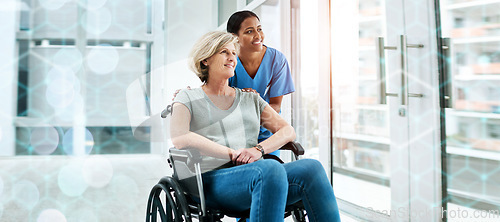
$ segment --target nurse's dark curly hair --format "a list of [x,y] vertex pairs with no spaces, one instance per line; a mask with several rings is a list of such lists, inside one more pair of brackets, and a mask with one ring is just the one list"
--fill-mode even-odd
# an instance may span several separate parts
[[238,35],[238,32],[241,27],[241,24],[246,18],[253,17],[257,18],[260,21],[259,17],[253,12],[251,11],[245,10],[243,11],[239,11],[232,14],[227,23],[227,32],[232,33]]

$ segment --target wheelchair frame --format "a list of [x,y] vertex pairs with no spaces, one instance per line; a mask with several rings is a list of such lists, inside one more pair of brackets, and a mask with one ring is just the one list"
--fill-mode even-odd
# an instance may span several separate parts
[[[205,203],[205,198],[201,173],[201,156],[198,150],[191,148],[180,150],[175,148],[171,148],[168,160],[170,166],[174,172],[172,176],[164,176],[152,189],[148,201],[146,216],[146,222],[156,222],[158,215],[162,222],[169,221],[183,221],[190,222],[195,218],[202,222],[208,222],[221,221],[224,216],[240,218],[249,218],[249,211],[239,212],[231,212],[208,208]],[[286,207],[284,217],[292,216],[295,221],[305,221],[306,214],[302,202],[297,203]],[[294,153],[295,159],[304,154],[304,150],[300,144],[295,142],[290,142],[279,149],[284,150],[289,150]],[[165,193],[165,203],[162,203],[161,193]],[[191,196],[199,197],[200,203],[193,200]],[[275,159],[275,156],[269,155],[265,156],[269,158]]]

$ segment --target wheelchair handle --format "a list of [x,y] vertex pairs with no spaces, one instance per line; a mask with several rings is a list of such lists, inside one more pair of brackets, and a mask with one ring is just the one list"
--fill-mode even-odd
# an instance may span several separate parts
[[168,105],[161,113],[161,117],[164,118],[166,118],[172,111],[172,105]]

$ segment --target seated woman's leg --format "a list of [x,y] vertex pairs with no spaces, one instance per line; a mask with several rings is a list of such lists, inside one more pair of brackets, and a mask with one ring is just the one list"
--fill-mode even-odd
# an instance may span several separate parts
[[285,169],[287,173],[289,185],[287,204],[292,204],[302,199],[309,221],[340,221],[338,208],[335,196],[324,169],[319,161],[311,159],[302,159],[300,160],[284,164]]
[[283,221],[284,212],[288,190],[288,183],[285,170],[281,164],[274,160],[261,160],[253,163],[204,173],[203,180],[207,206],[219,209],[225,209],[235,211],[244,211],[250,209],[250,221]]

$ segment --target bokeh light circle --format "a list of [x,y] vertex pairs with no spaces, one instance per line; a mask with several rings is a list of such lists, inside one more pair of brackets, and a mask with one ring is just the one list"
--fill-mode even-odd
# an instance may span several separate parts
[[48,84],[47,89],[49,91],[53,94],[63,95],[66,94],[73,94],[74,89],[73,86],[73,82],[71,82],[66,79],[62,78],[58,78],[58,79],[51,80]]
[[84,128],[85,138],[83,142],[84,148],[83,150],[79,150],[75,149],[74,144],[75,141],[74,136],[75,129],[71,128],[64,134],[62,143],[65,153],[69,155],[89,155],[92,150],[94,144],[94,140],[93,136],[90,131],[86,128]]
[[42,7],[47,9],[50,10],[55,10],[60,8],[69,0],[39,0],[40,3]]
[[67,221],[65,216],[59,211],[55,209],[47,209],[43,211],[42,211],[38,217],[37,220],[37,222],[65,222]]
[[75,48],[62,48],[54,55],[52,59],[52,63],[55,68],[60,68],[65,69],[67,66],[73,73],[77,73],[80,69],[83,63],[83,57],[81,53]]
[[56,110],[56,114],[58,118],[64,121],[73,121],[77,114],[83,112],[83,98],[80,94],[76,94],[72,102],[68,106]]
[[87,0],[86,8],[89,10],[96,10],[101,8],[106,4],[107,0]]
[[88,187],[85,181],[83,176],[82,165],[80,164],[72,164],[65,166],[59,171],[58,178],[58,185],[61,191],[68,196],[77,197],[83,194]]
[[110,73],[115,70],[118,64],[119,60],[119,54],[115,48],[108,45],[100,45],[105,47],[94,48],[90,51],[87,58],[87,62],[88,66],[91,70],[97,74],[106,74]]
[[35,152],[41,155],[48,155],[52,153],[56,150],[59,143],[59,135],[57,131],[54,127],[39,127],[32,130],[30,139],[30,143],[33,148]]
[[86,183],[90,186],[96,188],[101,188],[107,185],[111,180],[113,176],[113,168],[109,160],[103,157],[99,156],[93,156],[86,159],[83,165],[83,175]]
[[55,67],[49,71],[47,80],[46,98],[49,104],[53,107],[57,109],[64,108],[70,105],[80,90],[80,84],[79,80],[75,76],[73,71],[68,67]]
[[110,11],[106,8],[100,8],[96,10],[88,10],[82,18],[83,19],[87,18],[86,19],[86,23],[81,24],[85,24],[84,29],[90,34],[100,35],[101,34],[108,30],[111,25],[112,19],[112,17]]
[[14,200],[19,207],[24,207],[28,209],[31,209],[38,203],[40,195],[38,187],[32,182],[27,180],[23,180],[19,181],[13,185],[13,192],[12,194],[14,198]]
[[46,98],[48,102],[52,107],[57,108],[63,108],[68,106],[72,102],[75,95],[74,91],[70,91],[70,93],[62,94],[56,94],[51,91],[48,89],[47,88],[46,94]]
[[47,81],[49,86],[51,82],[56,81],[65,81],[62,83],[69,83],[69,85],[62,88],[61,89],[57,88],[52,89],[50,90],[59,93],[64,93],[69,92],[70,88],[71,89],[77,92],[80,92],[81,86],[79,79],[76,76],[74,71],[68,66],[55,66],[48,72],[47,79]]

